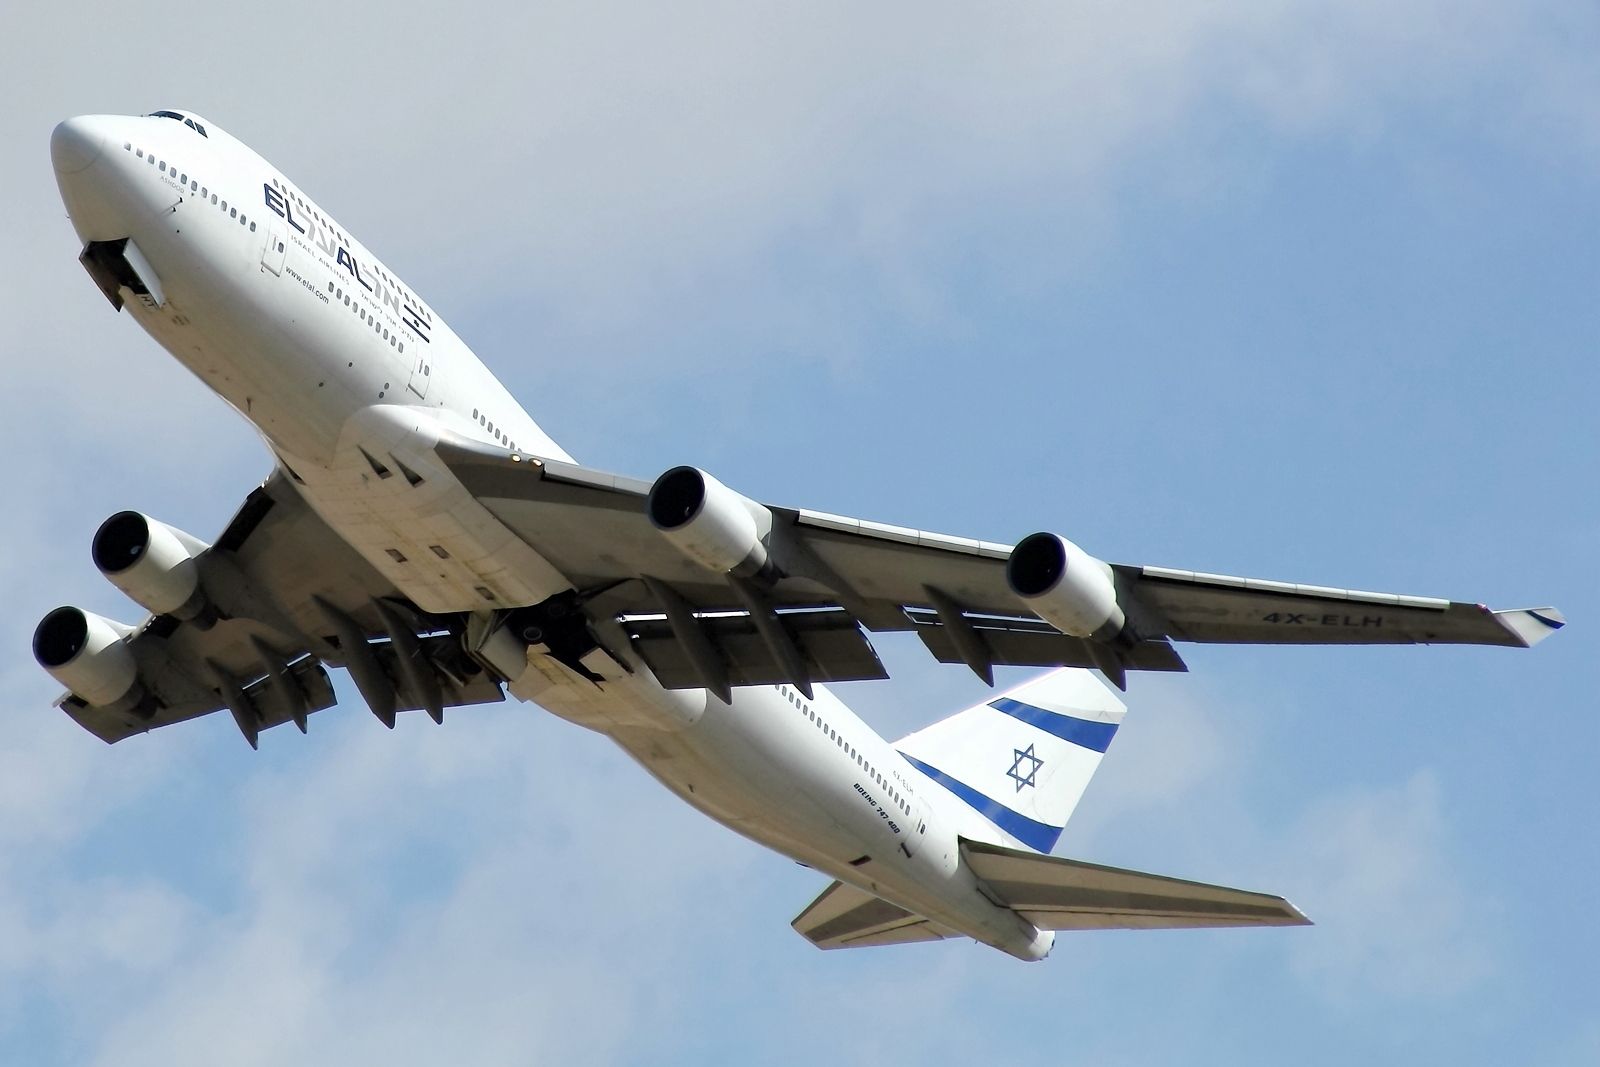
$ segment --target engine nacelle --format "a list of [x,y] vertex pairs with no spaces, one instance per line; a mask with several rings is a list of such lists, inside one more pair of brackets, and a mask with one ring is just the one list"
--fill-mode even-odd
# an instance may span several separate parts
[[207,624],[211,621],[196,559],[208,546],[194,538],[136,511],[122,511],[110,517],[98,528],[91,547],[94,564],[112,584],[151,613]]
[[61,684],[91,706],[110,706],[137,695],[140,687],[137,662],[123,638],[133,629],[68,605],[53,610],[38,624],[33,637],[33,650],[37,662]]
[[731,490],[710,475],[694,467],[680,465],[657,478],[648,495],[647,512],[651,522],[674,545],[704,567],[720,573],[735,572],[743,576],[757,572],[768,564],[768,551],[763,539],[771,530],[771,513],[763,506]]
[[1029,535],[1015,546],[1007,563],[1007,580],[1011,589],[1032,611],[1064,633],[1074,637],[1108,639],[1123,630],[1126,619],[1118,602],[1111,567],[1059,535],[1045,532]]

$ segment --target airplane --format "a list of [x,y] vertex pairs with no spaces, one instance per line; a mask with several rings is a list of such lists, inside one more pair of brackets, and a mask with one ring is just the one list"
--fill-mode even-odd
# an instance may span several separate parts
[[[374,715],[391,729],[399,712],[421,710],[441,724],[446,708],[519,698],[610,738],[675,795],[732,830],[834,879],[792,926],[822,949],[968,938],[1025,961],[1044,958],[1060,930],[1298,925],[1309,921],[1283,898],[1091,864],[1049,855],[1122,719],[1128,672],[1186,670],[1173,642],[1299,644],[1462,643],[1530,647],[1564,624],[1555,609],[1496,611],[1468,603],[1102,562],[1054,531],[1005,545],[753,501],[696,467],[674,466],[650,483],[583,467],[551,440],[437,312],[299,186],[246,145],[195,112],[166,109],[142,116],[91,115],[62,121],[51,134],[51,159],[86,270],[103,295],[255,427],[272,456],[272,470],[210,544],[135,510],[110,516],[91,541],[96,569],[149,614],[133,627],[69,606],[47,613],[32,638],[35,658],[66,690],[56,705],[106,743],[226,709],[252,748],[264,732],[335,704],[328,666],[343,668]],[[937,661],[965,665],[992,687],[997,665],[1055,669],[904,738],[886,741],[827,688],[827,683],[887,677],[868,635],[913,632]]]

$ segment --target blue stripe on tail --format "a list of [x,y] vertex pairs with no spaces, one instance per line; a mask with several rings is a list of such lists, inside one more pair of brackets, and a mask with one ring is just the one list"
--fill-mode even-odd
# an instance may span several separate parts
[[937,769],[902,752],[899,754],[918,770],[947,789],[1011,836],[1038,852],[1050,853],[1059,838],[1064,828],[1050,826],[1027,817],[1021,814]]
[[1106,752],[1118,727],[1114,724],[1081,719],[1048,711],[1005,696],[990,702],[989,706],[1062,739],[1100,753]]

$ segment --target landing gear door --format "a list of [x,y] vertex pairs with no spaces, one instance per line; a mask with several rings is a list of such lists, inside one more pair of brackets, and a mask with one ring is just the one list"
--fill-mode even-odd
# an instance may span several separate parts
[[425,345],[419,345],[412,359],[408,388],[420,399],[426,398],[431,377],[431,365]]
[[268,228],[267,241],[262,254],[262,269],[280,277],[284,265],[286,252],[286,235],[281,227],[274,225]]

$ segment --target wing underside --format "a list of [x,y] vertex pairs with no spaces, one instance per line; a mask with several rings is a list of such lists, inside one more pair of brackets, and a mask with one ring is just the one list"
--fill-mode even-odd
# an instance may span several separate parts
[[962,854],[970,867],[1000,901],[1044,930],[1212,928],[1216,927],[1310,925],[1310,920],[1282,897],[1035,854],[977,842],[962,841]]
[[308,716],[335,704],[335,696],[325,663],[348,668],[368,705],[389,726],[398,712],[421,709],[440,719],[444,708],[504,700],[503,689],[463,652],[452,621],[418,613],[393,586],[321,521],[278,471],[252,493],[216,542],[196,559],[204,587],[223,610],[218,621],[204,627],[163,615],[148,617],[126,641],[137,664],[144,698],[108,707],[92,706],[69,692],[58,703],[80,725],[107,743],[226,709],[253,746],[261,731],[292,721],[304,731]]
[[[1126,670],[1184,671],[1185,664],[1170,642],[1375,644],[1464,643],[1529,646],[1562,624],[1555,611],[1491,612],[1482,605],[1147,567],[1113,566],[1117,598],[1127,609],[1129,625],[1113,642],[1069,636],[1034,614],[1008,586],[1005,570],[1012,546],[774,506],[769,544],[784,566],[754,586],[708,569],[669,543],[646,517],[648,483],[555,461],[542,461],[459,441],[439,447],[444,463],[485,506],[586,593],[592,613],[622,616],[636,649],[669,687],[705,686],[723,692],[728,685],[882,677],[882,669],[865,636],[869,632],[913,632],[940,662],[965,663],[988,681],[995,666],[1097,666],[1119,683]],[[808,677],[795,679],[797,663]]]
[[[1011,590],[1005,573],[1012,546],[746,501],[770,520],[762,536],[771,562],[755,574],[709,568],[663,536],[646,515],[648,483],[450,437],[436,446],[439,460],[484,507],[572,584],[546,605],[507,605],[484,625],[497,627],[518,610],[586,620],[588,631],[548,651],[565,664],[599,645],[618,655],[623,643],[669,688],[703,687],[725,697],[733,686],[877,679],[886,675],[868,634],[913,632],[939,662],[964,663],[991,684],[996,666],[1097,667],[1120,687],[1128,670],[1183,671],[1186,665],[1170,642],[1534,644],[1563,624],[1555,610],[1492,612],[1480,605],[1145,567],[1112,566],[1108,572],[1127,623],[1112,636],[1074,637],[1041,618]],[[280,469],[252,494],[214,545],[197,558],[203,586],[222,609],[214,626],[152,616],[127,640],[149,698],[105,709],[66,695],[61,705],[86,728],[108,742],[226,708],[253,745],[260,730],[292,720],[304,730],[306,717],[334,701],[324,664],[346,667],[372,710],[391,726],[395,712],[420,707],[441,720],[444,707],[504,699],[499,681],[463,646],[469,615],[427,616],[319,518]]]

